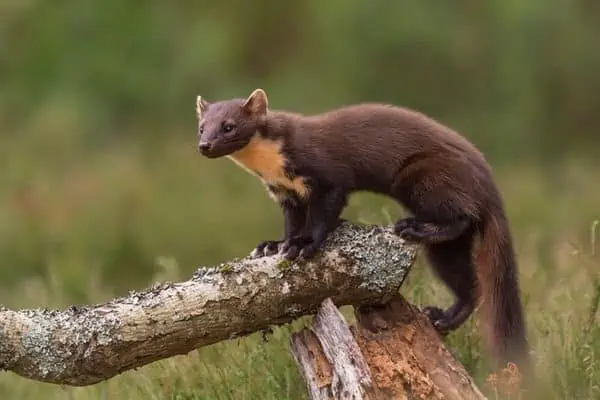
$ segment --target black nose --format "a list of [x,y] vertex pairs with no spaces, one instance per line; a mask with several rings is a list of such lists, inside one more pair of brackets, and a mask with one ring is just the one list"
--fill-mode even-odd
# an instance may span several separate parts
[[205,142],[200,142],[198,145],[198,150],[199,148],[200,152],[204,153],[210,150],[211,149],[211,145],[209,143]]

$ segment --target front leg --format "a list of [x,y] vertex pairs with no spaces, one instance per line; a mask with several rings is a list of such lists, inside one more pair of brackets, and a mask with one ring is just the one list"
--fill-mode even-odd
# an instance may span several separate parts
[[274,240],[264,241],[258,244],[251,254],[252,257],[270,256],[278,252],[282,246],[285,246],[290,240],[292,238],[299,235],[306,222],[307,210],[307,206],[299,202],[287,199],[286,199],[279,203],[280,204],[284,218],[284,232],[283,239],[279,240]]
[[319,195],[315,194],[310,198],[308,206],[308,220],[305,226],[302,234],[291,239],[291,244],[284,255],[288,259],[294,259],[300,254],[306,259],[310,258],[320,249],[328,234],[334,230],[340,223],[340,216],[346,204],[347,198],[347,191],[341,188],[333,188],[323,192]]

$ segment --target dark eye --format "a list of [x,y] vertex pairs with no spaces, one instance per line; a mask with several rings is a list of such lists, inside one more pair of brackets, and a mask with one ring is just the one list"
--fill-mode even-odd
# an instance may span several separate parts
[[204,133],[204,128],[202,125],[199,129],[199,133],[202,134]]
[[234,124],[226,123],[223,127],[224,132],[228,133],[232,132],[235,128],[235,126]]

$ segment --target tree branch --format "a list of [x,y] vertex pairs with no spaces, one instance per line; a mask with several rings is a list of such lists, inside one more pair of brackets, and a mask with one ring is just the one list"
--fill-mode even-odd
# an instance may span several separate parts
[[190,280],[173,284],[161,284],[142,292],[133,292],[127,297],[115,299],[105,304],[82,307],[73,306],[66,310],[11,310],[0,307],[0,370],[9,370],[24,377],[40,381],[81,386],[93,384],[112,377],[124,371],[175,355],[187,353],[197,348],[265,329],[272,325],[286,323],[300,316],[314,313],[325,298],[330,297],[339,306],[348,304],[359,305],[384,303],[396,293],[404,280],[416,256],[417,247],[406,244],[387,227],[365,226],[343,223],[326,241],[323,252],[310,261],[284,262],[278,255],[257,259],[243,258],[212,267],[198,269]]

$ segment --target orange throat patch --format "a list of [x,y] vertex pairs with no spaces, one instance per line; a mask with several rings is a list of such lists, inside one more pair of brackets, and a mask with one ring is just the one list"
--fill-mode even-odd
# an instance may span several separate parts
[[284,188],[295,193],[299,198],[307,198],[309,190],[302,177],[298,177],[291,179],[285,175],[285,158],[281,151],[282,142],[261,138],[257,132],[244,148],[228,156],[233,161],[241,167],[256,176],[266,185],[270,185]]

